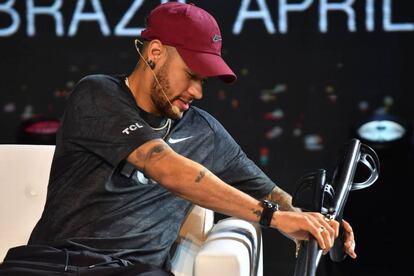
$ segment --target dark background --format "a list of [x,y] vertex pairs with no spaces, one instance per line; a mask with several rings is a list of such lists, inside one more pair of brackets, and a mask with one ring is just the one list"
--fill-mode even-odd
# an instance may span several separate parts
[[[282,34],[278,24],[281,1],[211,1],[192,1],[213,14],[221,26],[223,41],[223,55],[238,76],[238,81],[231,85],[226,85],[217,80],[210,80],[205,84],[204,99],[194,104],[212,113],[229,131],[253,160],[281,187],[291,193],[295,192],[299,176],[323,167],[331,174],[336,164],[338,152],[349,139],[355,136],[354,130],[358,124],[376,114],[395,116],[410,128],[414,119],[412,90],[414,53],[414,2],[409,0],[361,0],[349,1],[355,14],[355,31],[351,31],[347,26],[348,15],[342,11],[329,11],[328,16],[328,30],[322,33],[319,28],[321,3],[345,3],[345,0],[286,1],[290,3],[311,3],[304,11],[288,13],[288,30]],[[97,21],[82,21],[73,35],[69,35],[69,28],[77,5],[84,1],[39,1],[1,0],[0,5],[0,31],[12,25],[13,19],[3,6],[9,3],[20,19],[16,31],[0,36],[0,122],[1,126],[0,143],[18,143],[18,129],[28,119],[45,117],[59,120],[72,87],[83,76],[94,73],[126,73],[132,70],[137,60],[137,55],[133,45],[134,36],[120,36],[115,34],[115,28],[131,5],[140,1],[86,0],[83,13],[94,12],[93,4],[100,5],[109,30],[108,36],[103,34]],[[407,275],[411,253],[405,253],[414,243],[411,231],[407,224],[411,219],[410,190],[413,176],[412,137],[408,130],[403,143],[370,144],[380,155],[382,174],[374,186],[351,194],[345,214],[356,232],[358,259],[347,258],[343,263],[332,263],[327,256],[322,259],[318,275]],[[293,275],[295,260],[293,243],[274,230],[264,230],[264,275]],[[276,31],[269,34],[262,19],[245,20],[240,33],[236,35],[232,30],[243,2],[249,2],[248,10],[259,10],[258,2],[265,3]],[[27,6],[32,2],[37,6],[48,6],[61,2],[63,34],[57,36],[55,19],[49,15],[37,15],[34,22],[35,34],[29,34]],[[145,15],[161,1],[143,1],[127,28],[145,27]],[[386,17],[383,6],[390,7],[392,24],[406,24],[407,30],[388,30],[383,24]],[[366,6],[374,2],[374,29],[366,30]]]

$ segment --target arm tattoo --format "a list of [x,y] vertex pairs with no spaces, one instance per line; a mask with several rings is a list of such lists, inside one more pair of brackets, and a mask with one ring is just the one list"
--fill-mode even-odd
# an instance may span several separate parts
[[199,184],[204,177],[205,175],[211,173],[207,170],[209,169],[203,168],[203,170],[201,170],[199,174],[196,178],[195,180],[196,184]]
[[298,211],[293,207],[292,202],[292,197],[288,193],[281,189],[277,187],[275,187],[270,194],[267,195],[265,199],[269,200],[269,201],[277,203],[280,206],[281,210],[290,211]]
[[255,214],[257,218],[260,218],[262,213],[260,210],[251,209],[252,213]]
[[159,143],[161,144],[157,144],[150,149],[145,155],[138,152],[139,153],[138,158],[142,158],[143,164],[143,168],[142,168],[144,175],[146,172],[146,166],[147,162],[151,161],[151,159],[152,159],[161,153],[165,151],[168,147],[169,146]]
[[147,161],[151,159],[156,155],[159,154],[164,151],[167,147],[166,145],[161,144],[157,144],[148,151],[146,158]]

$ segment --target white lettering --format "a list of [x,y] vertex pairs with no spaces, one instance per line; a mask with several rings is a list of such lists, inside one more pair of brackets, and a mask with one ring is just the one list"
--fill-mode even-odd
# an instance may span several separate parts
[[136,12],[141,6],[144,0],[135,0],[133,3],[121,19],[119,23],[116,25],[115,30],[115,35],[124,36],[139,36],[141,32],[144,28],[126,28],[126,26],[132,18]]
[[3,12],[7,14],[11,17],[12,21],[11,25],[5,28],[0,28],[0,37],[3,36],[9,36],[15,33],[18,29],[20,25],[20,18],[19,14],[15,10],[11,8],[14,4],[16,0],[10,0],[3,3],[5,4],[0,4],[0,13]]
[[55,20],[56,25],[55,31],[57,36],[63,36],[64,32],[63,25],[63,18],[61,12],[58,11],[62,5],[62,0],[55,0],[52,6],[34,6],[34,0],[27,0],[27,32],[29,36],[33,36],[36,34],[35,25],[35,14],[48,14],[53,16]]
[[77,32],[79,22],[84,21],[97,21],[99,25],[102,34],[106,36],[110,35],[110,30],[106,18],[99,0],[91,0],[94,11],[88,13],[83,11],[85,4],[85,0],[78,0],[72,20],[69,27],[69,33],[68,31],[69,36],[74,36]]
[[151,179],[146,178],[144,174],[140,171],[137,170],[136,172],[137,178],[140,183],[145,185],[150,184],[157,184],[157,182]]
[[[272,15],[265,0],[242,0],[238,10],[236,19],[232,27],[233,34],[240,35],[247,21],[252,20],[263,24],[267,33],[272,34],[278,32],[284,34],[288,32],[289,26],[289,16],[295,12],[304,12],[310,9],[312,3],[319,4],[318,11],[314,19],[309,19],[308,28],[312,28],[312,22],[317,21],[319,32],[326,33],[329,29],[329,16],[336,16],[338,12],[346,15],[346,29],[350,32],[357,32],[357,22],[368,32],[375,32],[380,25],[377,19],[382,21],[382,31],[388,32],[414,31],[414,22],[398,22],[398,13],[392,9],[400,2],[389,0],[359,0],[366,5],[356,5],[357,0],[277,0],[278,6],[277,12],[278,20],[276,28],[272,19]],[[142,18],[146,15],[145,11],[140,12],[145,0],[130,0],[130,6],[119,17],[119,21],[115,23],[113,30],[106,17],[101,0],[81,0],[71,1],[75,9],[66,14],[73,14],[73,18],[65,19],[64,7],[65,1],[61,0],[50,0],[46,1],[34,0],[27,0],[19,2],[15,0],[0,0],[0,15],[2,23],[0,27],[0,37],[11,36],[18,32],[22,21],[26,20],[27,24],[26,29],[27,35],[31,37],[36,36],[38,31],[36,24],[39,16],[45,16],[52,17],[53,23],[51,32],[60,37],[66,34],[71,37],[76,36],[82,22],[91,21],[98,26],[98,32],[105,36],[138,36],[145,27],[137,26],[128,26],[137,18]],[[19,8],[26,11],[24,15],[19,13]],[[111,5],[108,0],[108,11],[109,15]],[[172,2],[167,0],[160,0],[161,3]],[[186,3],[186,0],[178,0],[177,2]],[[382,13],[376,12],[382,8]],[[24,2],[26,6],[21,8]],[[357,11],[356,8],[363,8]],[[362,18],[357,18],[358,14]],[[68,26],[64,26],[67,21]],[[383,18],[378,19],[379,15]]]
[[313,0],[305,0],[305,1],[301,3],[289,4],[288,5],[287,0],[280,0],[279,3],[279,29],[281,33],[286,33],[288,30],[288,24],[287,13],[291,11],[297,12],[298,11],[303,11],[307,9],[312,4]]
[[267,32],[271,34],[275,33],[276,31],[270,15],[269,10],[264,0],[258,0],[257,3],[259,7],[259,10],[253,11],[249,11],[248,8],[250,4],[250,0],[243,0],[243,1],[239,10],[238,15],[235,22],[233,26],[233,34],[240,34],[242,30],[243,26],[245,20],[250,19],[262,19],[265,25]]
[[134,131],[138,129],[138,128],[142,128],[144,126],[139,124],[139,123],[135,123],[131,125],[123,130],[122,133],[124,133],[128,135],[130,134],[130,131]]
[[374,0],[366,0],[366,6],[365,10],[366,14],[366,18],[365,23],[367,31],[371,32],[374,31],[375,27],[375,13],[374,4]]
[[148,178],[146,178],[142,172],[138,171],[136,172],[138,180],[141,184],[147,185],[149,181]]
[[[139,36],[140,34],[144,29],[143,27],[130,28],[126,28],[127,25],[141,6],[144,1],[145,0],[134,0],[134,1],[119,22],[115,27],[114,34],[117,36]],[[187,2],[184,0],[180,0],[176,2],[185,3]],[[170,2],[167,0],[162,0],[161,3],[165,3]]]
[[383,0],[383,27],[385,31],[414,31],[414,23],[401,23],[397,24],[392,22],[392,13],[391,9],[392,5],[392,0]]
[[319,11],[320,15],[319,28],[321,32],[327,32],[328,28],[327,18],[327,14],[329,10],[341,10],[345,12],[348,16],[348,30],[351,32],[355,32],[356,30],[355,13],[352,7],[350,6],[356,1],[354,0],[346,0],[345,2],[341,3],[328,3],[328,0],[320,0],[320,7]]

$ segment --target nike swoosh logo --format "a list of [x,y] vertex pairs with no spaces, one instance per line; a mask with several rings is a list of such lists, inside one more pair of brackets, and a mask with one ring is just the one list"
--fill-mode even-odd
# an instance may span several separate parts
[[174,144],[184,141],[193,137],[194,136],[190,136],[188,137],[181,138],[175,139],[170,137],[168,140],[168,141],[170,144]]

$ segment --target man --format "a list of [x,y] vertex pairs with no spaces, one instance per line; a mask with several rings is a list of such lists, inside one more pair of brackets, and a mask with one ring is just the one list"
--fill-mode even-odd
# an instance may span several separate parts
[[[275,228],[297,240],[307,239],[310,235],[314,236],[325,253],[331,248],[340,228],[336,221],[326,220],[320,213],[302,213],[292,207],[290,196],[274,184],[245,154],[220,124],[205,111],[190,106],[192,101],[203,98],[202,81],[209,77],[218,77],[227,82],[232,82],[237,78],[220,56],[222,40],[218,25],[212,16],[205,11],[193,5],[172,2],[158,6],[149,15],[147,28],[140,36],[145,41],[141,53],[138,48],[138,65],[128,77],[98,75],[86,77],[77,84],[68,102],[58,135],[48,190],[47,202],[42,216],[32,233],[28,246],[11,249],[2,267],[12,275],[17,267],[28,275],[41,275],[41,268],[49,271],[43,275],[53,275],[64,272],[84,275],[170,275],[169,251],[177,236],[181,224],[193,203],[226,214]],[[350,256],[355,257],[352,229],[344,222],[347,233],[346,250]]]

